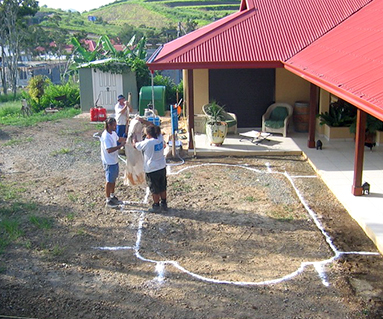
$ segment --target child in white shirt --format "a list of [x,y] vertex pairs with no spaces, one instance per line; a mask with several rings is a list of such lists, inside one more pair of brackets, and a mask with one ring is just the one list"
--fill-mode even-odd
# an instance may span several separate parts
[[154,212],[158,212],[162,210],[167,211],[166,191],[167,187],[166,166],[166,162],[164,154],[164,144],[162,134],[157,135],[159,130],[153,125],[151,125],[146,128],[146,139],[140,142],[134,143],[134,147],[138,150],[143,152],[144,158],[144,169],[148,186],[152,194],[153,200],[152,208],[148,211]]

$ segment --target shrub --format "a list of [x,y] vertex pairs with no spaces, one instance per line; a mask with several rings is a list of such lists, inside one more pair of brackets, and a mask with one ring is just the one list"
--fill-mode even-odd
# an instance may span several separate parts
[[[43,104],[44,108],[52,106],[60,108],[71,107],[75,105],[80,103],[80,92],[78,86],[69,82],[65,84],[61,85],[55,85],[51,84],[46,88],[45,93],[41,100],[41,104]],[[64,96],[66,97],[58,101],[54,98]]]
[[31,78],[28,83],[27,90],[23,95],[24,98],[26,98],[31,107],[33,111],[37,112],[45,108],[41,105],[40,100],[44,94],[46,87],[48,87],[51,83],[51,82],[47,77],[40,75],[38,75]]
[[182,99],[183,93],[183,89],[182,82],[178,85],[176,85],[172,79],[170,77],[157,74],[154,78],[153,82],[155,86],[165,86],[165,101],[166,105],[173,105],[177,103],[177,89],[178,91],[178,100]]
[[[41,76],[37,76],[33,78],[32,77],[28,85],[28,91],[23,93],[23,98],[27,99],[28,102],[31,106],[34,112],[38,112],[47,108],[52,107],[64,108],[67,107],[72,107],[80,102],[80,93],[79,89],[77,85],[70,81],[62,85],[56,85],[51,83],[49,79],[45,79]],[[60,100],[56,100],[56,97],[64,97]]]

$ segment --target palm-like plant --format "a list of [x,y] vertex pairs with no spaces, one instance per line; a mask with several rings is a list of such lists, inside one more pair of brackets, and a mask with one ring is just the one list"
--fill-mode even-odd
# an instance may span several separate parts
[[[366,129],[365,133],[368,134],[375,134],[376,132],[377,131],[383,129],[383,122],[369,114],[367,114],[366,123]],[[349,129],[350,129],[350,132],[355,134],[356,132],[356,118],[355,118]]]
[[217,102],[213,101],[212,102],[204,106],[204,111],[208,117],[207,122],[207,124],[211,124],[211,125],[219,123],[223,121],[224,119],[224,111],[223,107],[218,104]]
[[90,62],[98,60],[103,60],[108,58],[115,59],[115,62],[127,63],[129,59],[133,59],[137,58],[141,59],[145,59],[147,54],[146,49],[146,38],[142,37],[135,45],[134,43],[136,38],[135,34],[126,45],[122,51],[118,51],[114,46],[111,41],[107,35],[103,35],[98,39],[95,51],[90,51],[83,48],[77,38],[73,37],[71,42],[76,50],[77,56],[74,60],[78,63]]
[[[74,59],[76,63],[82,63],[91,62],[99,59],[99,53],[97,50],[91,51],[87,50],[81,46],[81,45],[77,38],[73,37],[72,36],[71,42],[73,45],[77,54]],[[99,45],[99,41],[96,46],[97,48]]]
[[332,127],[345,127],[350,126],[353,122],[355,118],[356,112],[356,108],[350,104],[343,101],[338,101],[330,104],[329,111],[318,114],[318,116],[320,119],[320,125],[326,124]]

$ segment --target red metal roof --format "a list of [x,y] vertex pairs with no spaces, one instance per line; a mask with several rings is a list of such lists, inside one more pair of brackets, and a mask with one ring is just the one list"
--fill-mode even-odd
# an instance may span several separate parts
[[84,43],[88,45],[89,52],[90,51],[94,51],[96,48],[96,42],[92,40],[84,39],[84,41],[83,39]]
[[350,16],[372,0],[242,0],[239,11],[233,14],[166,44],[149,59],[148,64],[151,69],[229,68],[282,67],[281,61],[285,61],[297,53]]
[[286,62],[285,68],[353,104],[383,121],[383,0],[374,0],[354,15]]

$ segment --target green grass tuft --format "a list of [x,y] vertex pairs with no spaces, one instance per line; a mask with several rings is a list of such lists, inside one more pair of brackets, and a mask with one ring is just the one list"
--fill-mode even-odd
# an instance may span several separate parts
[[71,150],[66,148],[63,148],[61,149],[50,153],[51,156],[56,156],[62,154],[68,154],[72,151]]
[[52,228],[53,226],[53,221],[50,219],[45,217],[41,217],[33,215],[32,214],[29,218],[29,221],[38,228],[41,229],[45,229],[47,230]]

